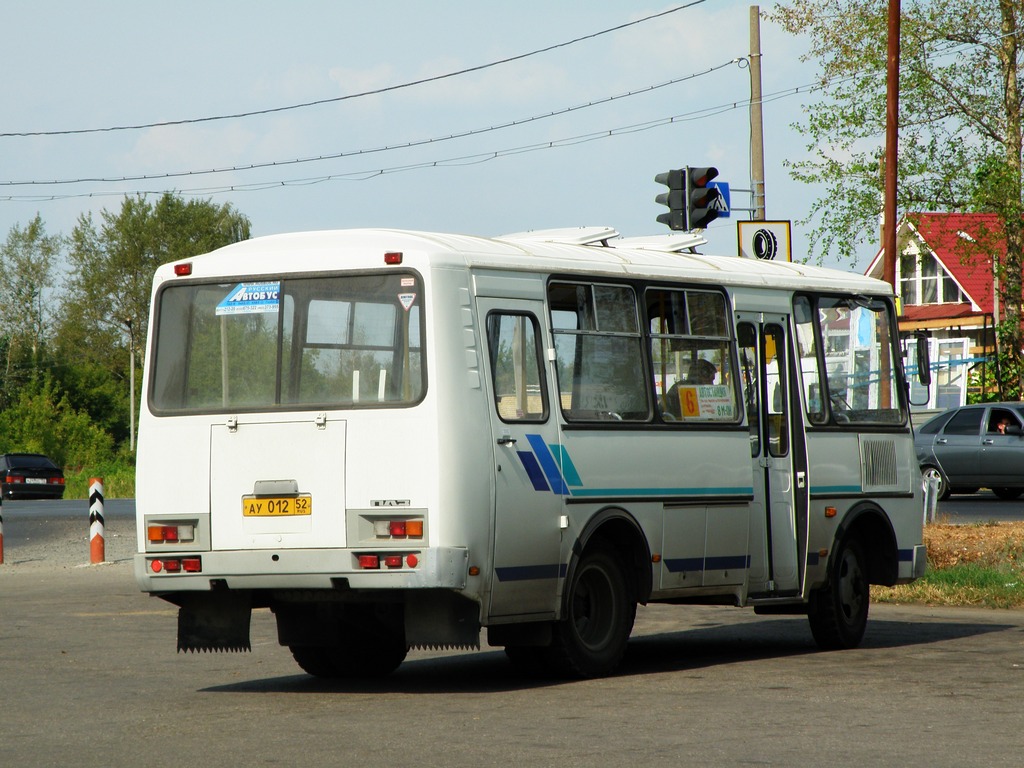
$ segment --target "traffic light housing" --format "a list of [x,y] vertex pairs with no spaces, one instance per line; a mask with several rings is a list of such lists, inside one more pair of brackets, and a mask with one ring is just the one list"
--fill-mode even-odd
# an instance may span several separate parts
[[656,175],[655,182],[668,186],[668,191],[657,195],[655,199],[657,203],[667,206],[670,210],[657,216],[657,222],[668,225],[671,230],[686,230],[686,172],[680,168]]
[[719,216],[719,210],[721,194],[717,188],[708,186],[709,182],[718,176],[718,169],[714,167],[687,167],[684,175],[685,179],[686,198],[685,202],[686,214],[686,220],[685,229],[690,230],[704,228]]

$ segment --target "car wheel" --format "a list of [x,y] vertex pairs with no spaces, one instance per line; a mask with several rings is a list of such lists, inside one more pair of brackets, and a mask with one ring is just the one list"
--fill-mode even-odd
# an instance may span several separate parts
[[932,478],[937,479],[938,483],[937,487],[938,495],[938,500],[945,500],[950,496],[951,490],[948,481],[940,469],[934,466],[922,466],[922,481],[926,487],[928,483]]

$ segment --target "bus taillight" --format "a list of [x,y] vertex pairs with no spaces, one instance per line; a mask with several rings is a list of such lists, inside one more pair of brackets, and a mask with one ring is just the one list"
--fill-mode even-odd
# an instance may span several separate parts
[[417,519],[395,519],[393,520],[376,520],[374,523],[374,533],[377,538],[423,538],[424,525],[423,520]]
[[167,543],[190,542],[194,540],[194,525],[190,524],[185,525],[177,524],[162,524],[158,525],[150,525],[147,529],[147,538],[150,543]]
[[176,558],[154,559],[150,561],[150,568],[155,573],[178,573],[182,572],[189,573],[198,573],[202,572],[202,563],[200,557],[185,557],[183,558]]

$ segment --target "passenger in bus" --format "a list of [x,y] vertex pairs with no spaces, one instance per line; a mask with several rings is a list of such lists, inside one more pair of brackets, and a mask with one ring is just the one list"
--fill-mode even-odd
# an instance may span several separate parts
[[679,390],[680,386],[696,386],[713,384],[717,375],[717,369],[715,365],[706,359],[699,358],[691,366],[685,380],[675,382],[670,388],[663,399],[662,408],[663,416],[670,421],[680,419],[682,415]]
[[717,373],[717,369],[715,365],[709,361],[701,358],[696,361],[690,368],[686,383],[696,385],[706,385],[713,384]]

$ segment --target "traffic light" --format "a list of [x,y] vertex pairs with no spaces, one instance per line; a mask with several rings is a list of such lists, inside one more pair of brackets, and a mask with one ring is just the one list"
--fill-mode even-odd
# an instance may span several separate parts
[[685,174],[686,198],[686,229],[691,230],[705,227],[719,216],[719,210],[721,194],[717,188],[707,186],[718,174],[718,169],[713,167],[687,167]]
[[685,170],[677,169],[656,175],[655,182],[668,186],[668,192],[660,194],[655,198],[657,203],[668,206],[669,212],[657,215],[657,222],[668,225],[671,230],[686,230],[686,191]]

